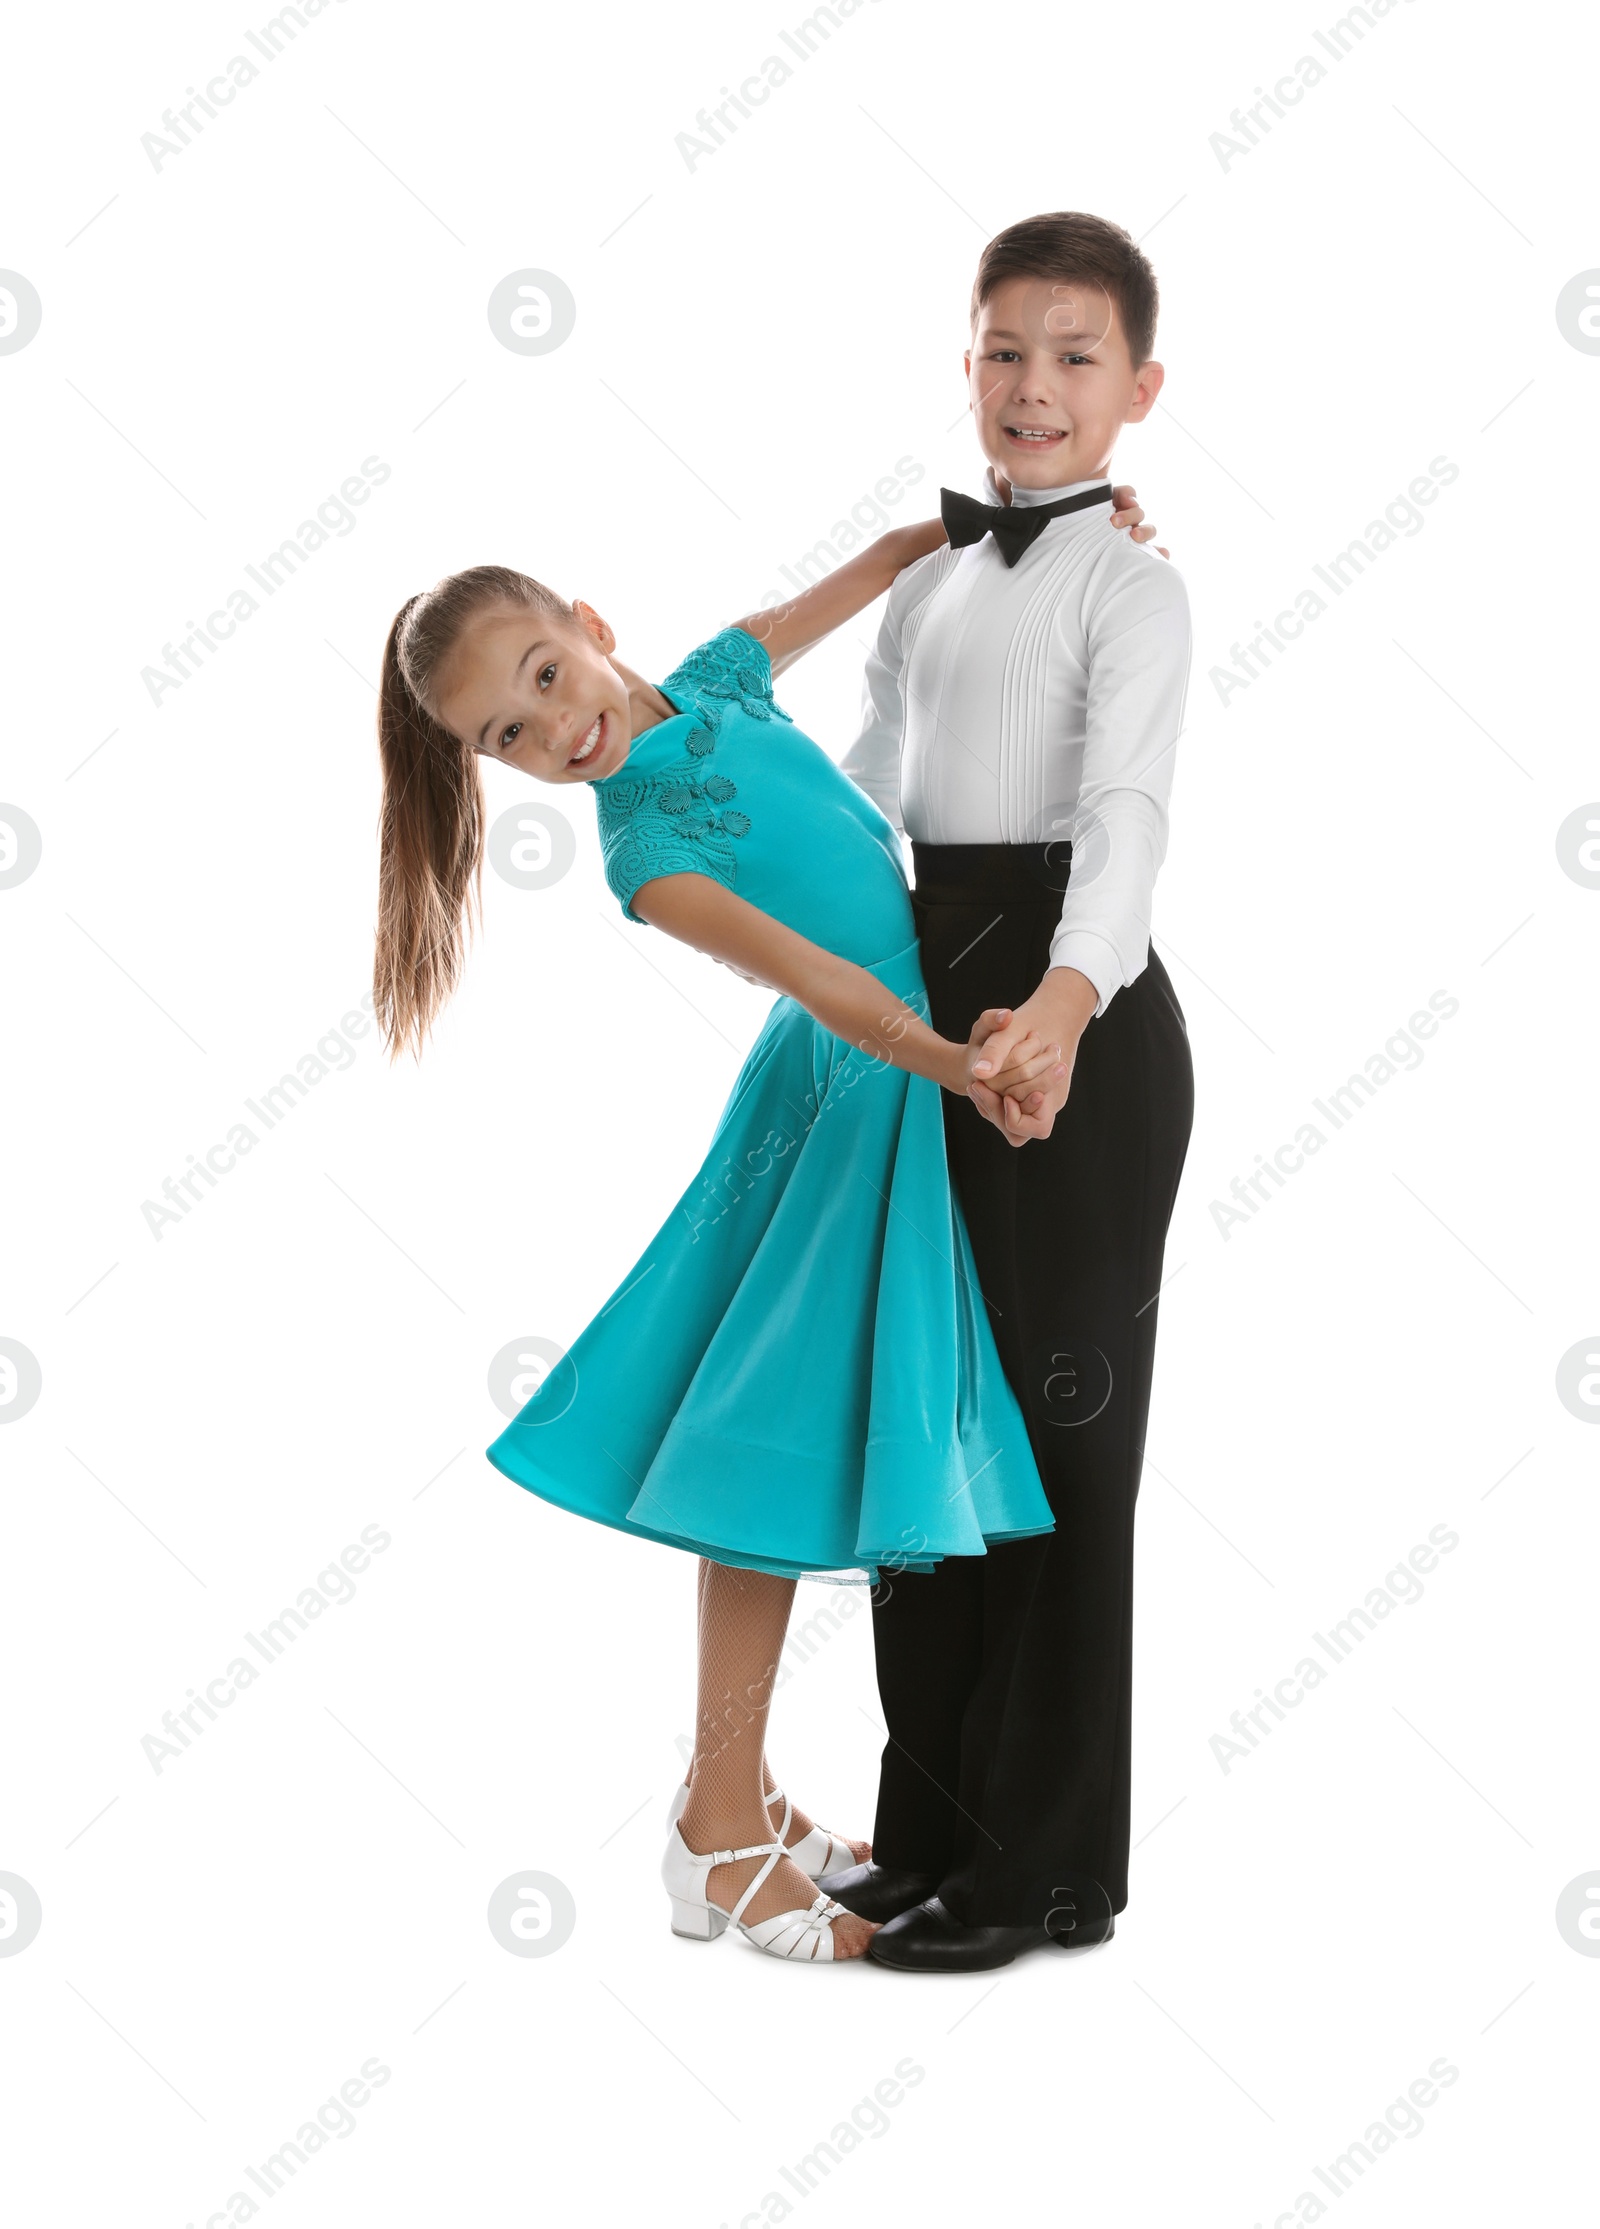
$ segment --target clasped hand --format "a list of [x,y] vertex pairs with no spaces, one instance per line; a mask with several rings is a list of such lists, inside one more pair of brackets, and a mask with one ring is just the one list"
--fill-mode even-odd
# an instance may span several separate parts
[[1051,970],[1035,996],[1021,1009],[988,1009],[977,1017],[970,1034],[967,1051],[967,1092],[979,1110],[1016,1147],[1051,1134],[1054,1121],[1067,1099],[1079,1039],[1098,1002],[1093,984],[1070,967]]
[[967,1093],[982,1113],[1018,1146],[1032,1137],[1048,1135],[1055,1108],[1049,1106],[1050,1088],[1065,1076],[1060,1044],[1042,1040],[1035,1030],[1014,1028],[1011,1009],[988,1009],[976,1019],[969,1038],[967,1054]]

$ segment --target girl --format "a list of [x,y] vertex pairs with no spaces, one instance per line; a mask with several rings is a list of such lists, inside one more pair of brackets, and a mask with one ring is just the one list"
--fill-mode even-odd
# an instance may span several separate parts
[[938,1093],[983,1084],[1029,1111],[1060,1050],[1027,1036],[996,1075],[980,1047],[1010,1014],[985,1012],[963,1046],[930,1029],[901,851],[887,820],[773,701],[772,678],[945,539],[935,521],[891,532],[790,604],[749,616],[700,645],[658,686],[621,661],[609,623],[518,571],[486,565],[449,577],[402,607],[386,643],[378,718],[383,785],[375,1008],[392,1054],[421,1044],[462,968],[464,923],[480,894],[484,820],[479,754],[595,795],[608,883],[627,916],[681,939],[780,993],[732,1092],[704,1163],[644,1256],[487,1454],[500,1471],[546,1500],[629,1533],[695,1552],[699,1564],[697,1748],[686,1784],[673,1799],[664,1872],[676,1933],[711,1941],[732,1921],[762,1951],[809,1961],[859,1957],[873,1928],[815,1890],[815,1878],[868,1852],[815,1826],[772,1786],[763,1755],[767,1714],[797,1577],[917,1569],[1051,1529],[1053,1522],[977,1286],[966,1228],[949,1188]]

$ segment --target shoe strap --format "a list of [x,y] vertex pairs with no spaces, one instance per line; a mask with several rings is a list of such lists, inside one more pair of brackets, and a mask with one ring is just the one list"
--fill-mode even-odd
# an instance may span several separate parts
[[741,1854],[746,1855],[766,1854],[766,1861],[760,1868],[736,1902],[729,1915],[731,1921],[736,1924],[740,1922],[744,1912],[785,1854],[782,1839]]
[[714,1866],[721,1865],[755,1857],[782,1854],[782,1845],[769,1842],[735,1849],[719,1850],[708,1853],[696,1853],[698,1863]]

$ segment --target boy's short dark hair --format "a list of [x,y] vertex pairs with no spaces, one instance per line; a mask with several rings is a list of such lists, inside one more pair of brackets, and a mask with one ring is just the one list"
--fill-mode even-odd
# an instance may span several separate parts
[[1154,270],[1131,236],[1119,226],[1084,212],[1055,212],[1022,219],[992,238],[981,255],[973,291],[970,317],[975,322],[980,308],[1002,284],[1020,276],[1066,282],[1096,282],[1110,296],[1121,318],[1130,355],[1136,368],[1150,359],[1153,350],[1159,299]]

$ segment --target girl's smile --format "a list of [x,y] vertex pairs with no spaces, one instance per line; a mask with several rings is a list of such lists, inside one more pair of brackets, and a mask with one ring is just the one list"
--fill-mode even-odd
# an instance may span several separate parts
[[605,714],[598,715],[580,746],[572,753],[567,762],[568,769],[583,763],[592,755],[601,740],[605,723]]

